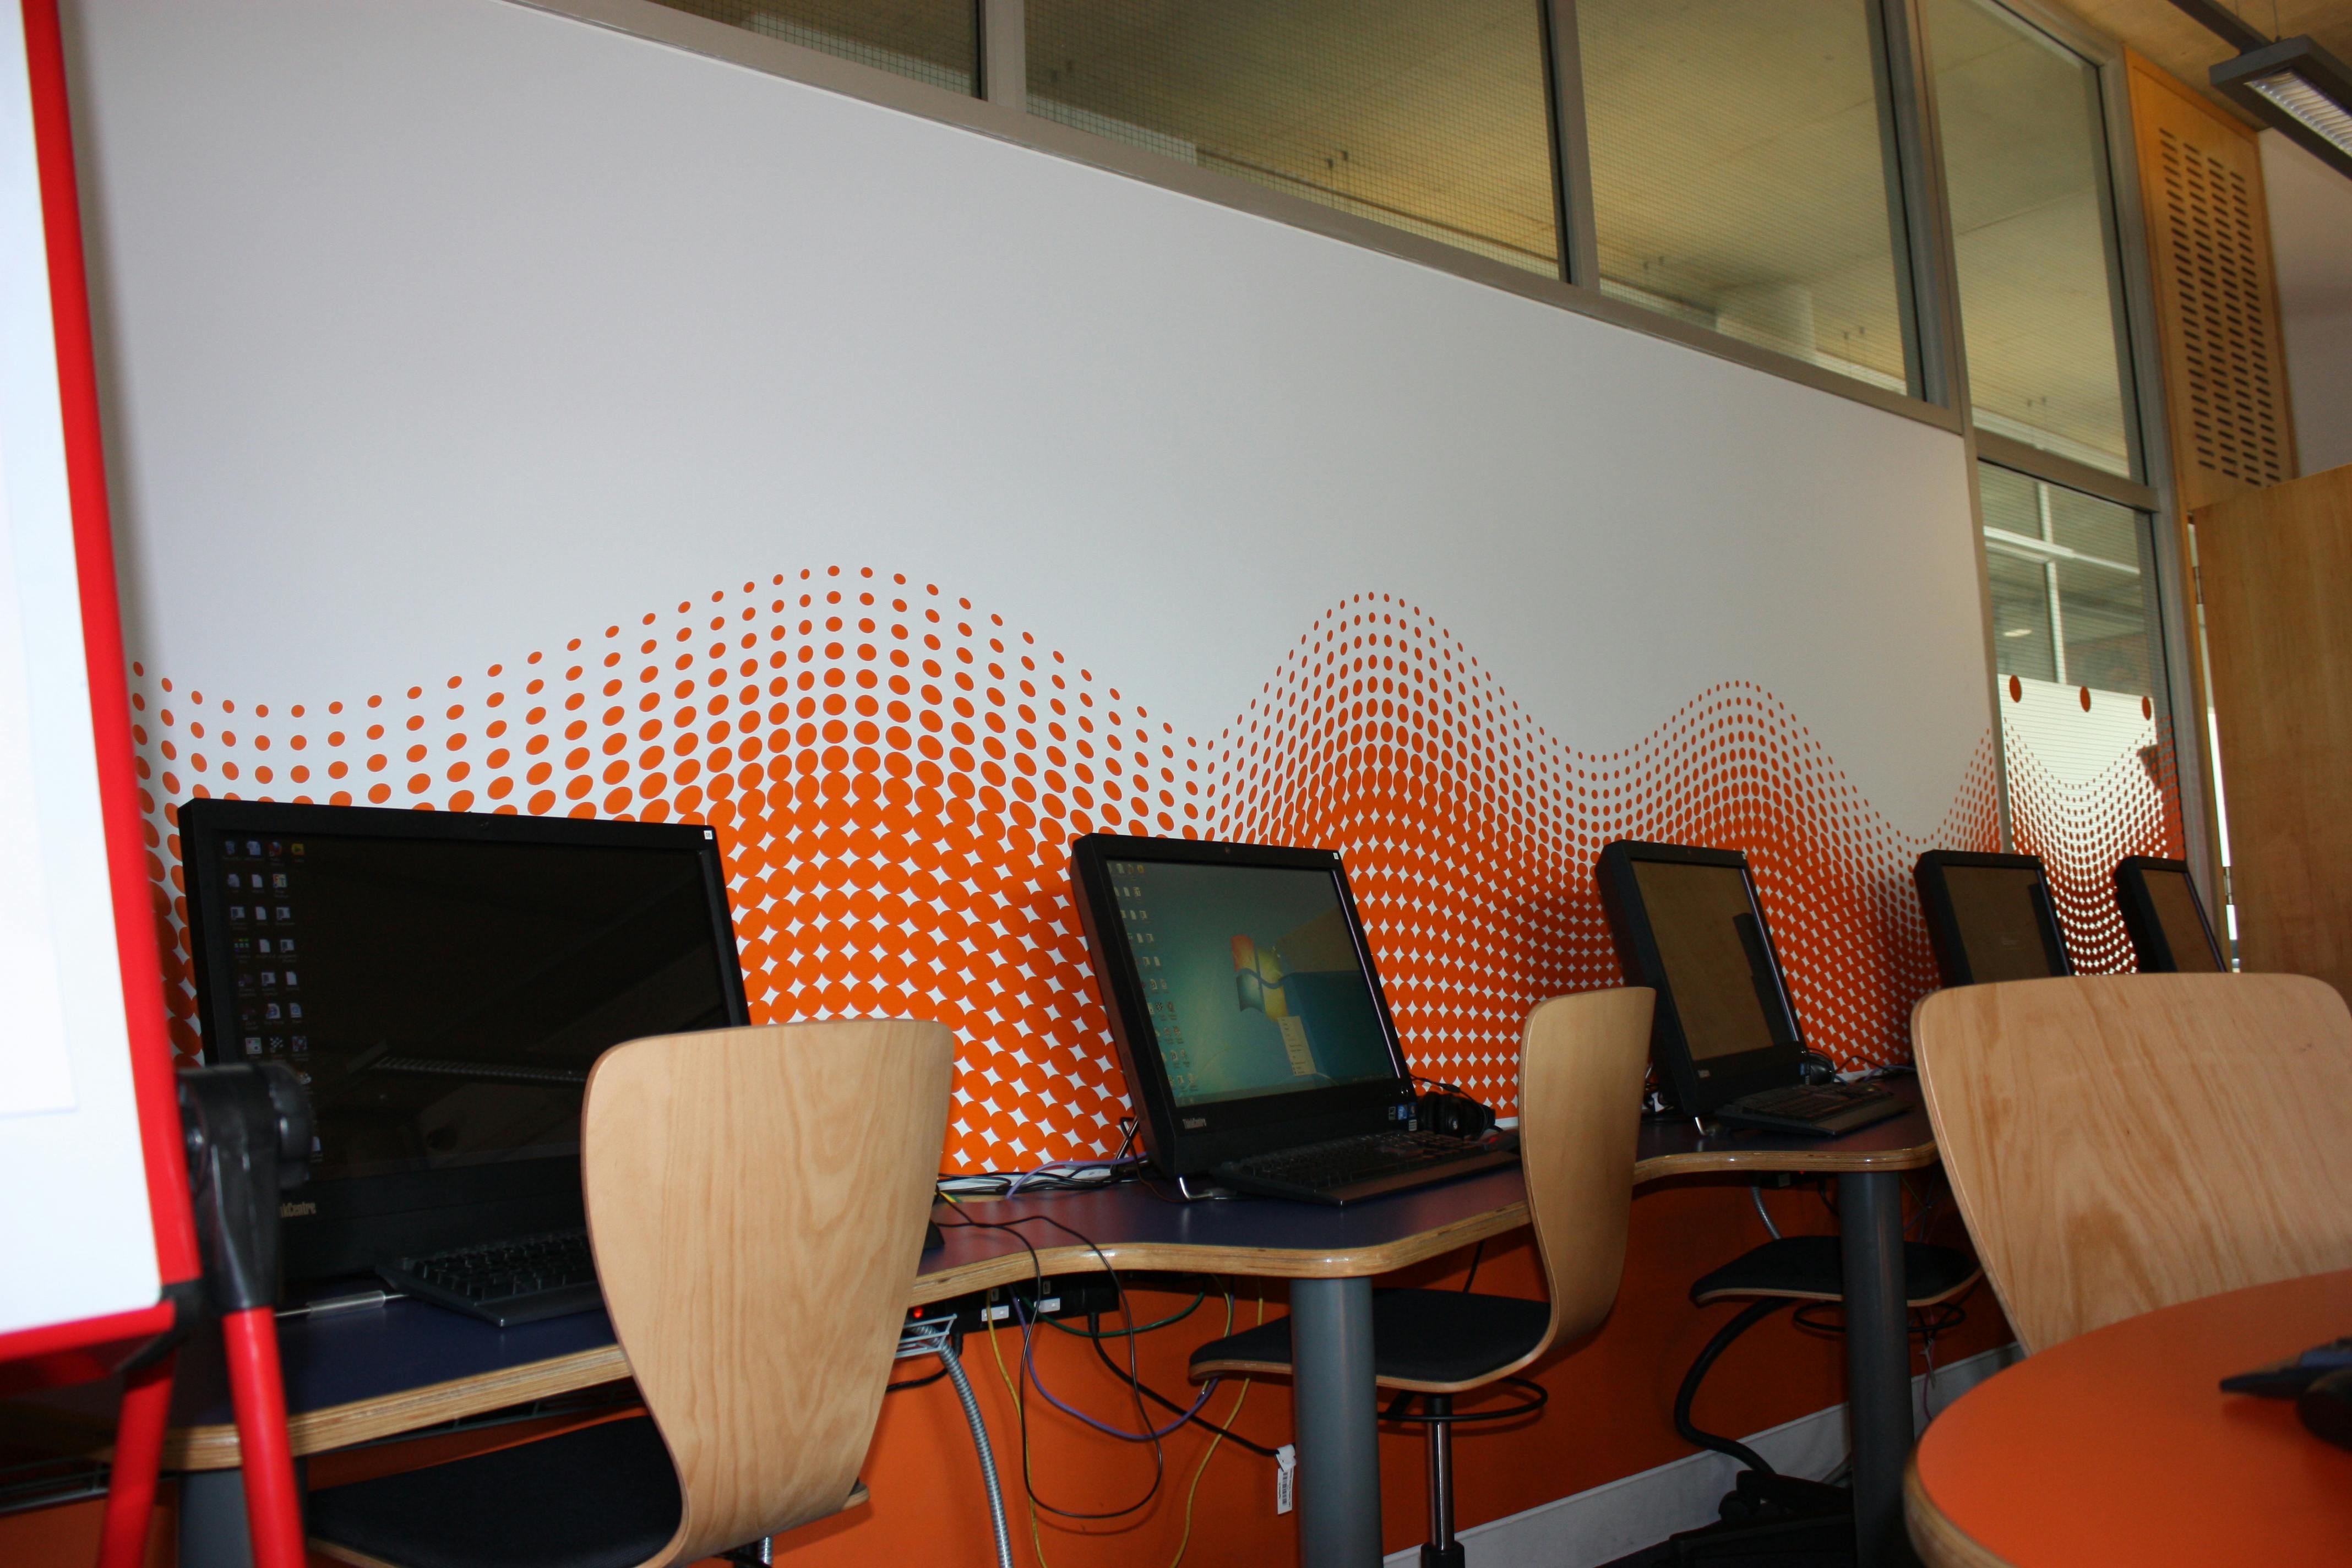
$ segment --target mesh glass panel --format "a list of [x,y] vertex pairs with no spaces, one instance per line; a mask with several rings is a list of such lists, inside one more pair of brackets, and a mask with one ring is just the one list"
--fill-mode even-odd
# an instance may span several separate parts
[[970,95],[977,92],[978,35],[975,0],[656,0],[659,4]]
[[1338,0],[1300,0],[1276,6],[1251,0],[1030,0],[1025,14],[1030,112],[1347,211],[1549,276],[1559,272],[1543,32],[1538,0],[1449,0],[1445,5],[1360,6]]
[[1577,0],[1602,289],[1608,293],[1889,389],[1906,390],[1909,376],[1873,39],[1864,0]]
[[1990,589],[1997,667],[2000,673],[2048,680],[2058,679],[2053,630],[2051,595],[2044,553],[2023,547],[2015,542],[2041,540],[2040,500],[2033,481],[2008,470],[1984,466],[1979,468],[1981,510],[1987,534],[1987,561]]
[[2105,153],[2096,73],[2089,64],[1993,5],[1975,0],[1924,0],[1958,268],[1958,290],[1975,419],[1985,428],[2120,475],[2130,471],[2104,170]]
[[2158,609],[2145,541],[2147,520],[2125,507],[1983,464],[1979,472],[1998,667],[2003,676],[2012,674],[2164,700]]

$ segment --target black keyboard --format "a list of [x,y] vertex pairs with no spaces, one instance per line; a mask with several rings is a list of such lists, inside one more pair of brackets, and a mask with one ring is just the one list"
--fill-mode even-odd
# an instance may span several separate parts
[[1713,1115],[1726,1122],[1801,1134],[1829,1136],[1840,1134],[1901,1114],[1906,1108],[1903,1099],[1883,1086],[1873,1082],[1836,1082],[1825,1084],[1800,1084],[1754,1092],[1718,1108]]
[[596,1309],[604,1305],[585,1230],[565,1230],[447,1250],[380,1268],[378,1273],[389,1286],[410,1296],[475,1315],[504,1327]]
[[1493,1140],[1465,1140],[1432,1132],[1374,1132],[1294,1147],[1221,1163],[1211,1173],[1216,1180],[1242,1193],[1335,1205],[1519,1163],[1516,1134],[1506,1133]]

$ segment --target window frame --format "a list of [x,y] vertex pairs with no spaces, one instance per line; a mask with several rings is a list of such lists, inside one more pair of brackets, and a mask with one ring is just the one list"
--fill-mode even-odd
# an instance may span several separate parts
[[[2161,649],[2175,737],[2203,737],[2204,717],[2197,711],[2185,537],[2164,421],[2161,369],[2124,51],[2116,41],[2045,0],[1990,0],[2091,65],[2098,89],[2105,154],[2099,162],[2123,382],[2131,474],[2122,477],[1976,426],[1969,395],[1955,250],[1921,0],[1863,0],[1874,40],[1899,292],[1906,305],[1906,343],[1909,392],[1898,393],[1607,296],[1601,291],[1575,0],[1529,0],[1539,6],[1546,48],[1561,276],[1549,279],[1415,234],[1027,113],[1024,0],[975,0],[980,95],[968,97],[874,67],[642,0],[508,0],[993,138],[1385,254],[1780,377],[1958,435],[1964,445],[1982,617],[1988,701],[1999,689],[1979,460],[2127,507],[2149,518]],[[2202,741],[2175,744],[2189,857],[2210,899],[2221,885],[2210,773]],[[1999,722],[1993,722],[2001,841],[2011,842],[2006,773]]]
[[[663,6],[657,0],[509,0],[514,4],[609,28],[1043,152],[1441,270],[1886,410],[1958,434],[1963,418],[1950,398],[1915,395],[1941,390],[1937,380],[1922,373],[1935,347],[1925,343],[1911,352],[1913,394],[1898,393],[1606,296],[1600,289],[1573,0],[1538,0],[1547,42],[1556,201],[1561,207],[1562,277],[1549,278],[1360,216],[1027,113],[1022,0],[978,0],[982,97],[969,97],[824,52]],[[1927,318],[1917,305],[1943,291],[1919,240],[1916,160],[1906,157],[1888,177],[1905,194],[1895,234],[1898,266],[1915,323]],[[1908,47],[1907,0],[1853,0],[1866,8],[1883,55]],[[1893,100],[1890,141],[1901,145],[1917,122],[1906,70],[1882,58],[1882,87]]]

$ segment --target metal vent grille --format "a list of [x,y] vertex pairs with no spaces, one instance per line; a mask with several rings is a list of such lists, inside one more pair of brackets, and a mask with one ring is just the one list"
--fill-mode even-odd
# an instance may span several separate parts
[[2279,388],[2273,373],[2267,279],[2263,256],[2257,247],[2256,197],[2244,173],[2164,127],[2158,132],[2163,205],[2181,365],[2185,372],[2189,456],[2199,467],[2258,487],[2289,478]]

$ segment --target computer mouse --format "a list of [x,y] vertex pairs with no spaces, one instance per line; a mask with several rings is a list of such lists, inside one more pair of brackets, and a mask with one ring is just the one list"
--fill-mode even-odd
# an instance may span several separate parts
[[2352,1367],[2332,1373],[2311,1383],[2295,1399],[2298,1416],[2308,1430],[2325,1440],[2342,1447],[2352,1448]]

